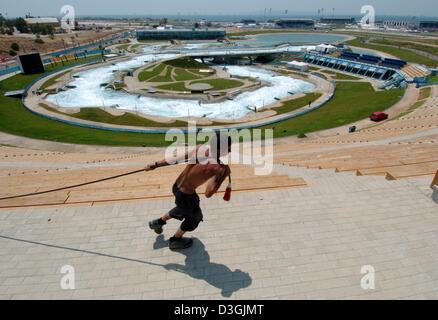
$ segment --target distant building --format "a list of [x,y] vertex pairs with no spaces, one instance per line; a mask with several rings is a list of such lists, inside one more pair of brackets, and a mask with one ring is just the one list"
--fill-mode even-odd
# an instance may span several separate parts
[[245,25],[256,24],[257,22],[256,20],[252,19],[243,19],[239,22]]
[[438,21],[421,21],[419,25],[419,29],[423,31],[429,31],[431,32],[438,31]]
[[412,28],[413,26],[412,22],[404,21],[398,20],[400,21],[394,20],[386,20],[388,21],[383,21],[383,23],[382,25],[387,28],[398,29],[403,29]]
[[275,21],[275,23],[278,27],[284,28],[299,29],[314,29],[315,27],[315,21],[311,19],[282,19]]
[[293,62],[288,62],[287,65],[288,68],[291,69],[303,72],[307,72],[309,70],[309,66],[307,63],[296,61],[291,61]]
[[25,20],[28,25],[33,25],[37,24],[44,25],[51,25],[54,27],[59,27],[60,25],[60,23],[57,18],[45,17],[40,17],[36,18],[26,18]]
[[167,29],[163,30],[137,30],[137,40],[168,40],[172,39],[183,40],[206,40],[217,39],[226,37],[226,32],[223,30],[194,29],[172,29],[168,30]]
[[[238,24],[242,27],[249,28],[254,28],[258,26],[257,22],[254,21],[256,20],[242,20],[242,22]],[[244,21],[246,22],[243,22]]]
[[339,26],[348,24],[352,24],[356,23],[355,18],[321,18],[320,21],[320,23],[333,25],[337,25]]
[[315,51],[322,54],[329,54],[335,52],[337,49],[338,48],[334,46],[329,44],[320,44],[315,47]]
[[264,28],[274,28],[276,26],[275,23],[269,22],[262,22],[258,24],[260,25],[259,26],[263,27]]

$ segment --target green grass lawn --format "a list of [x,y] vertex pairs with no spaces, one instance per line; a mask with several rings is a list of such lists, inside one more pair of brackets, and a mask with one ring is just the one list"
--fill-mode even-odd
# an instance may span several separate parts
[[424,87],[426,88],[421,88],[420,91],[418,100],[423,100],[429,97],[431,92],[431,87]]
[[372,40],[372,43],[387,45],[397,46],[401,48],[409,48],[418,50],[435,55],[437,55],[438,53],[438,48],[431,46],[414,43],[408,41],[404,41],[390,38],[378,38]]
[[424,100],[419,100],[414,104],[407,110],[401,113],[396,117],[392,119],[391,120],[391,121],[396,120],[407,115],[411,113],[426,103],[426,101]]
[[349,124],[368,117],[372,112],[385,110],[393,105],[400,100],[404,93],[404,89],[396,89],[376,92],[369,83],[351,82],[342,82],[337,84],[335,94],[332,100],[319,109],[301,116],[294,118],[275,124],[263,127],[262,128],[274,128],[274,137],[280,137],[294,135],[322,130]]
[[50,120],[43,118],[32,113],[22,106],[20,99],[10,98],[3,97],[4,90],[0,88],[0,130],[11,134],[33,138],[47,140],[79,144],[125,146],[164,146],[170,144],[164,141],[164,134],[149,134],[131,133],[115,132],[103,130],[79,127]]
[[67,114],[62,112],[58,109],[50,106],[44,103],[39,103],[39,106],[49,111],[60,114],[65,115],[69,115]]
[[44,83],[40,88],[44,90],[53,85],[62,77],[71,71],[66,71],[59,74],[58,75],[51,78]]
[[[239,87],[244,84],[241,81],[228,79],[207,79],[205,80],[192,81],[190,84],[199,83],[205,83],[209,84],[214,88],[211,90],[224,90]],[[188,90],[185,85],[185,83],[181,81],[182,82],[175,82],[158,86],[155,88],[160,89],[174,91],[182,92],[183,91],[188,91]]]
[[299,73],[300,72],[290,70],[288,69],[279,69],[275,70],[276,73],[284,75],[296,75],[302,77],[307,77],[307,75]]
[[195,60],[188,57],[182,57],[184,58],[179,58],[171,60],[165,61],[163,63],[170,66],[183,69],[209,69],[209,67]]
[[69,116],[74,117],[80,119],[111,124],[120,125],[134,126],[153,127],[186,127],[187,123],[183,121],[176,121],[173,123],[168,124],[164,123],[159,123],[131,113],[126,113],[119,116],[115,116],[101,109],[96,107],[97,108],[81,108],[79,113],[69,114]]
[[410,107],[410,108],[405,111],[401,113],[396,117],[391,120],[395,120],[407,115],[408,114],[414,111],[426,103],[426,99],[430,96],[431,91],[431,87],[421,88],[420,91],[419,96],[417,102]]
[[[199,69],[190,69],[189,72],[199,76],[202,78],[212,76],[216,74],[216,71],[213,69],[209,69],[213,71],[208,73],[204,72],[200,72]],[[204,68],[205,70],[208,68]]]
[[426,101],[422,100],[421,101],[417,101],[411,108],[409,108],[407,113],[409,113],[413,111],[423,105]]
[[437,66],[438,62],[410,51],[399,48],[395,48],[384,45],[375,44],[371,43],[364,43],[362,38],[356,38],[356,39],[348,41],[345,44],[357,47],[372,49],[380,51],[397,57],[403,60],[414,63],[423,64],[429,66]]
[[198,83],[206,83],[212,86],[214,91],[215,90],[224,90],[228,89],[235,88],[242,86],[244,84],[240,81],[231,79],[208,79],[204,80],[192,81],[191,84]]
[[413,36],[409,36],[389,34],[385,34],[373,32],[361,32],[355,31],[341,32],[337,31],[332,33],[350,35],[357,37],[366,37],[376,39],[385,39],[390,40],[396,42],[410,42],[408,41],[422,43],[425,45],[431,44],[438,45],[438,40],[431,37],[437,36],[432,33],[422,34],[422,37]]
[[148,80],[150,82],[170,82],[174,81],[172,77],[172,72],[173,68],[167,65],[163,75],[158,75]]
[[275,108],[271,109],[277,112],[277,114],[282,114],[294,111],[308,105],[310,103],[308,102],[313,102],[321,96],[321,94],[319,93],[305,93],[307,94],[303,97],[283,102],[282,106]]
[[185,86],[184,82],[173,82],[173,83],[161,85],[156,87],[158,89],[160,89],[172,91],[178,91],[180,92],[184,91],[188,91],[188,90]]
[[183,81],[200,79],[201,77],[201,75],[195,74],[184,69],[179,68],[175,68],[174,71],[174,75],[175,73],[174,79],[177,81]]
[[[209,67],[190,58],[179,58],[173,60],[165,61],[153,67],[146,69],[139,73],[139,81],[162,82],[183,81],[194,80],[202,78],[206,76],[205,72],[200,74],[199,69],[210,69]],[[166,71],[164,75],[162,75],[162,71]],[[174,76],[171,74],[174,73]]]
[[[335,72],[331,72],[330,75],[333,75],[336,80],[360,80],[360,78],[353,76],[340,73]],[[326,71],[325,73],[327,73]]]
[[142,71],[138,74],[138,77],[139,81],[143,82],[155,77],[159,75],[166,67],[167,66],[163,64],[159,64],[152,67],[146,69]]
[[431,75],[427,78],[429,84],[430,83],[438,83],[438,75],[433,76]]

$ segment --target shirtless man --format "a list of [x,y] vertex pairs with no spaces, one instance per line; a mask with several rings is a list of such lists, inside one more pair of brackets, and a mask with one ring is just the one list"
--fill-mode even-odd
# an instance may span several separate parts
[[[212,141],[210,148],[206,150],[205,154],[198,154],[202,145],[198,145],[192,153],[186,152],[185,156],[177,159],[177,163],[185,162],[189,159],[196,159],[196,163],[188,164],[176,180],[172,189],[175,199],[176,207],[160,218],[149,222],[149,227],[158,234],[163,233],[163,227],[170,219],[174,218],[183,222],[174,235],[169,240],[169,249],[182,249],[190,247],[193,243],[192,239],[183,237],[184,233],[193,231],[197,228],[203,217],[201,209],[199,205],[200,199],[196,192],[196,189],[207,182],[205,196],[208,198],[212,197],[218,190],[223,182],[231,173],[230,167],[220,162],[219,158],[228,154],[231,150],[231,137],[225,137],[226,143],[224,148],[220,148],[220,144],[218,141],[221,135],[217,135]],[[146,166],[146,171],[170,165],[165,160]],[[212,153],[212,147],[217,149]]]

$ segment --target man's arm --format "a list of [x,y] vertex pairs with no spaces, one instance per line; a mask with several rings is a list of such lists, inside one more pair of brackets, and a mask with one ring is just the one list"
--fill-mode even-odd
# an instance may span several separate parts
[[206,197],[209,198],[213,196],[218,190],[224,181],[231,173],[230,167],[227,165],[223,165],[221,169],[219,170],[217,174],[210,179],[207,185],[205,193]]
[[183,162],[187,162],[194,157],[196,158],[199,148],[203,145],[197,145],[195,149],[191,151],[187,150],[186,151],[184,155],[179,157],[175,159],[173,163],[168,163],[166,159],[161,160],[151,164],[149,164],[145,167],[145,171],[148,171],[156,169],[156,168],[168,166],[174,164],[178,164]]

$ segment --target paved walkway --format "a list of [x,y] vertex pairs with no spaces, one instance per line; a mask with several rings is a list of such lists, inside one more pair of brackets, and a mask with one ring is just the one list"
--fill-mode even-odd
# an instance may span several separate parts
[[[328,170],[317,170],[277,166],[276,171],[305,178],[311,187],[300,189],[282,189],[268,192],[235,194],[229,204],[217,197],[202,200],[205,220],[192,235],[195,240],[193,247],[185,251],[173,252],[168,249],[166,240],[178,224],[174,220],[168,224],[163,236],[157,236],[147,228],[147,221],[165,212],[173,206],[172,200],[145,201],[98,206],[85,209],[81,207],[55,207],[0,211],[0,299],[40,298],[59,299],[78,298],[208,299],[212,298],[249,299],[278,298],[282,299],[345,298],[371,299],[394,298],[438,298],[438,223],[437,206],[425,191],[426,181],[388,181],[379,177],[336,174]],[[66,264],[75,268],[75,290],[61,290],[60,283],[62,278],[61,269]],[[360,285],[363,276],[360,272],[363,265],[371,265],[375,271],[375,290],[363,290]]]

